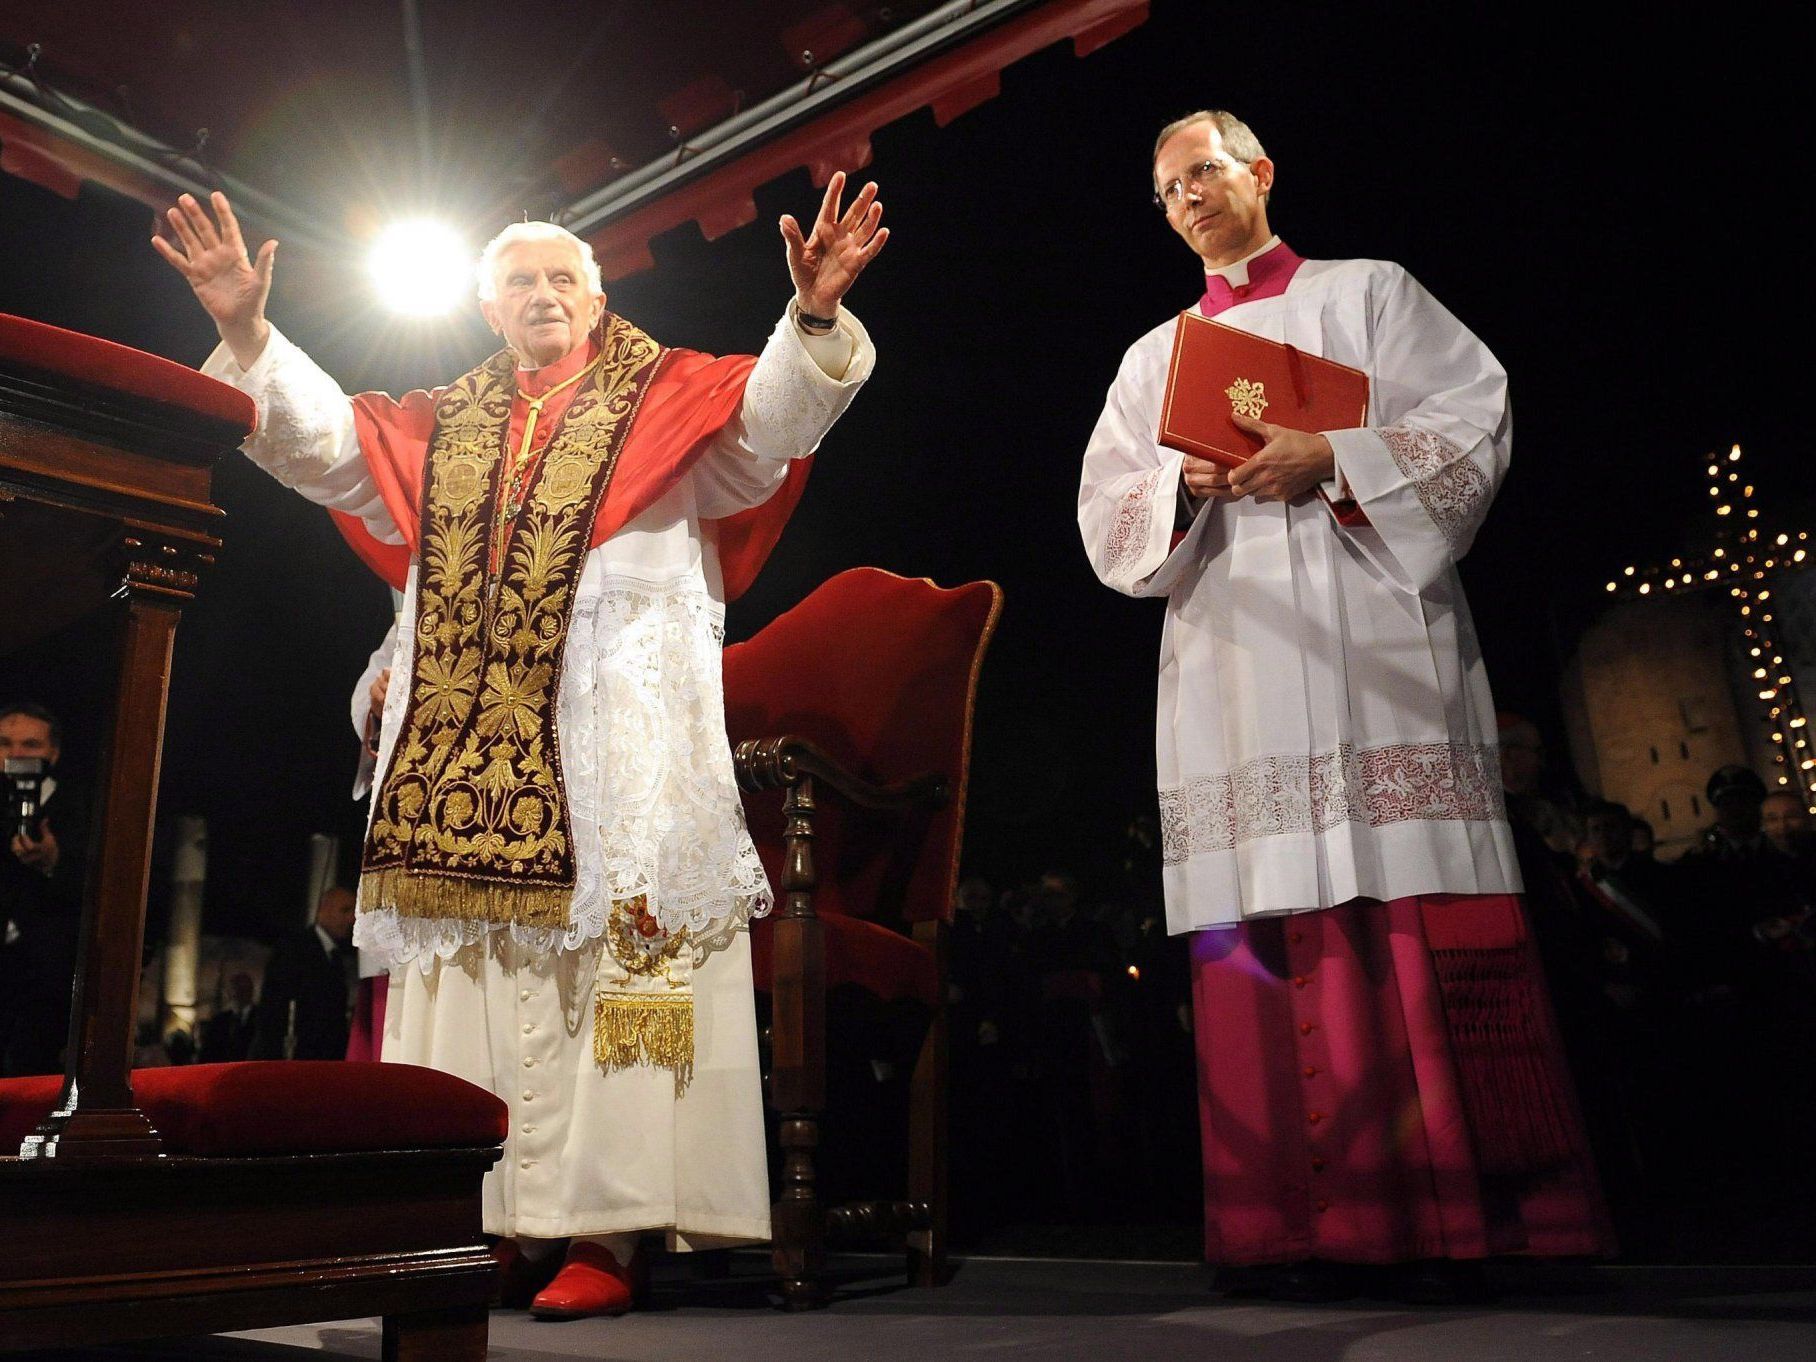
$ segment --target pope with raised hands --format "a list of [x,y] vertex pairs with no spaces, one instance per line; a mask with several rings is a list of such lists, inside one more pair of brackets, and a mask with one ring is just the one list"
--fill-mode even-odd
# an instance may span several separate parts
[[684,1250],[768,1240],[770,1213],[747,922],[770,908],[771,891],[744,825],[724,728],[720,652],[725,604],[751,582],[800,496],[815,449],[871,372],[875,349],[842,299],[889,238],[874,183],[843,207],[844,174],[834,174],[812,224],[779,222],[794,294],[758,356],[714,356],[664,345],[610,310],[590,246],[551,222],[514,223],[487,244],[477,265],[480,310],[504,347],[444,387],[401,397],[347,393],[266,318],[278,243],[250,252],[226,196],[180,198],[154,247],[188,281],[222,338],[203,370],[254,397],[260,421],[244,452],[275,478],[331,511],[357,552],[405,594],[362,864],[355,941],[392,965],[383,1058],[441,1068],[496,1092],[511,1113],[504,1158],[485,1181],[484,1229],[497,1237],[506,1298],[548,1319],[619,1313],[631,1307],[646,1242]]

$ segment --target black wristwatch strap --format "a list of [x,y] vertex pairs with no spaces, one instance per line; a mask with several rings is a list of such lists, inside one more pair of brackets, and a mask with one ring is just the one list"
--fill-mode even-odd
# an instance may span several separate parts
[[837,324],[836,317],[820,317],[806,312],[797,307],[797,321],[806,329],[816,331],[829,331],[835,328]]

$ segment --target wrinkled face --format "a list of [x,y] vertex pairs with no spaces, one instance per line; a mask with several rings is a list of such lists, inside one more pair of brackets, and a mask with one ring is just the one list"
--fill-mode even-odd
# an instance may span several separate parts
[[1761,830],[1775,844],[1784,849],[1794,842],[1808,836],[1812,829],[1811,816],[1799,797],[1788,793],[1769,794],[1761,808]]
[[498,255],[494,280],[497,298],[482,301],[481,310],[489,326],[507,342],[525,367],[542,368],[582,346],[604,311],[605,295],[591,293],[578,248],[565,240],[514,242]]
[[354,925],[356,898],[352,891],[344,888],[333,888],[324,894],[318,905],[316,920],[323,930],[336,941],[343,943],[351,939]]
[[60,754],[58,747],[52,742],[50,725],[43,720],[23,714],[12,714],[0,720],[0,760],[11,758],[41,758],[54,765]]
[[1208,120],[1181,129],[1162,145],[1154,163],[1154,181],[1170,226],[1210,268],[1231,263],[1259,248],[1269,238],[1265,196],[1273,183],[1274,164],[1265,157],[1248,166],[1239,161],[1224,147],[1222,132]]

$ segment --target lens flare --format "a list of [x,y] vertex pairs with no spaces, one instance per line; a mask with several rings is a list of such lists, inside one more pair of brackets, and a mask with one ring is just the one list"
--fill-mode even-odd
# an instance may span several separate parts
[[474,255],[451,227],[433,220],[419,219],[396,222],[379,233],[368,258],[368,271],[376,291],[386,307],[397,314],[422,318],[444,315],[470,297]]

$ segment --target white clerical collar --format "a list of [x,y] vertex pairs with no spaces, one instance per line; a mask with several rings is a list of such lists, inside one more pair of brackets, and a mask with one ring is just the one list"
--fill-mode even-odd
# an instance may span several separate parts
[[1280,244],[1280,239],[1276,233],[1270,236],[1264,244],[1239,260],[1226,265],[1206,268],[1206,275],[1221,277],[1233,288],[1247,287],[1249,280],[1249,263],[1270,251]]

